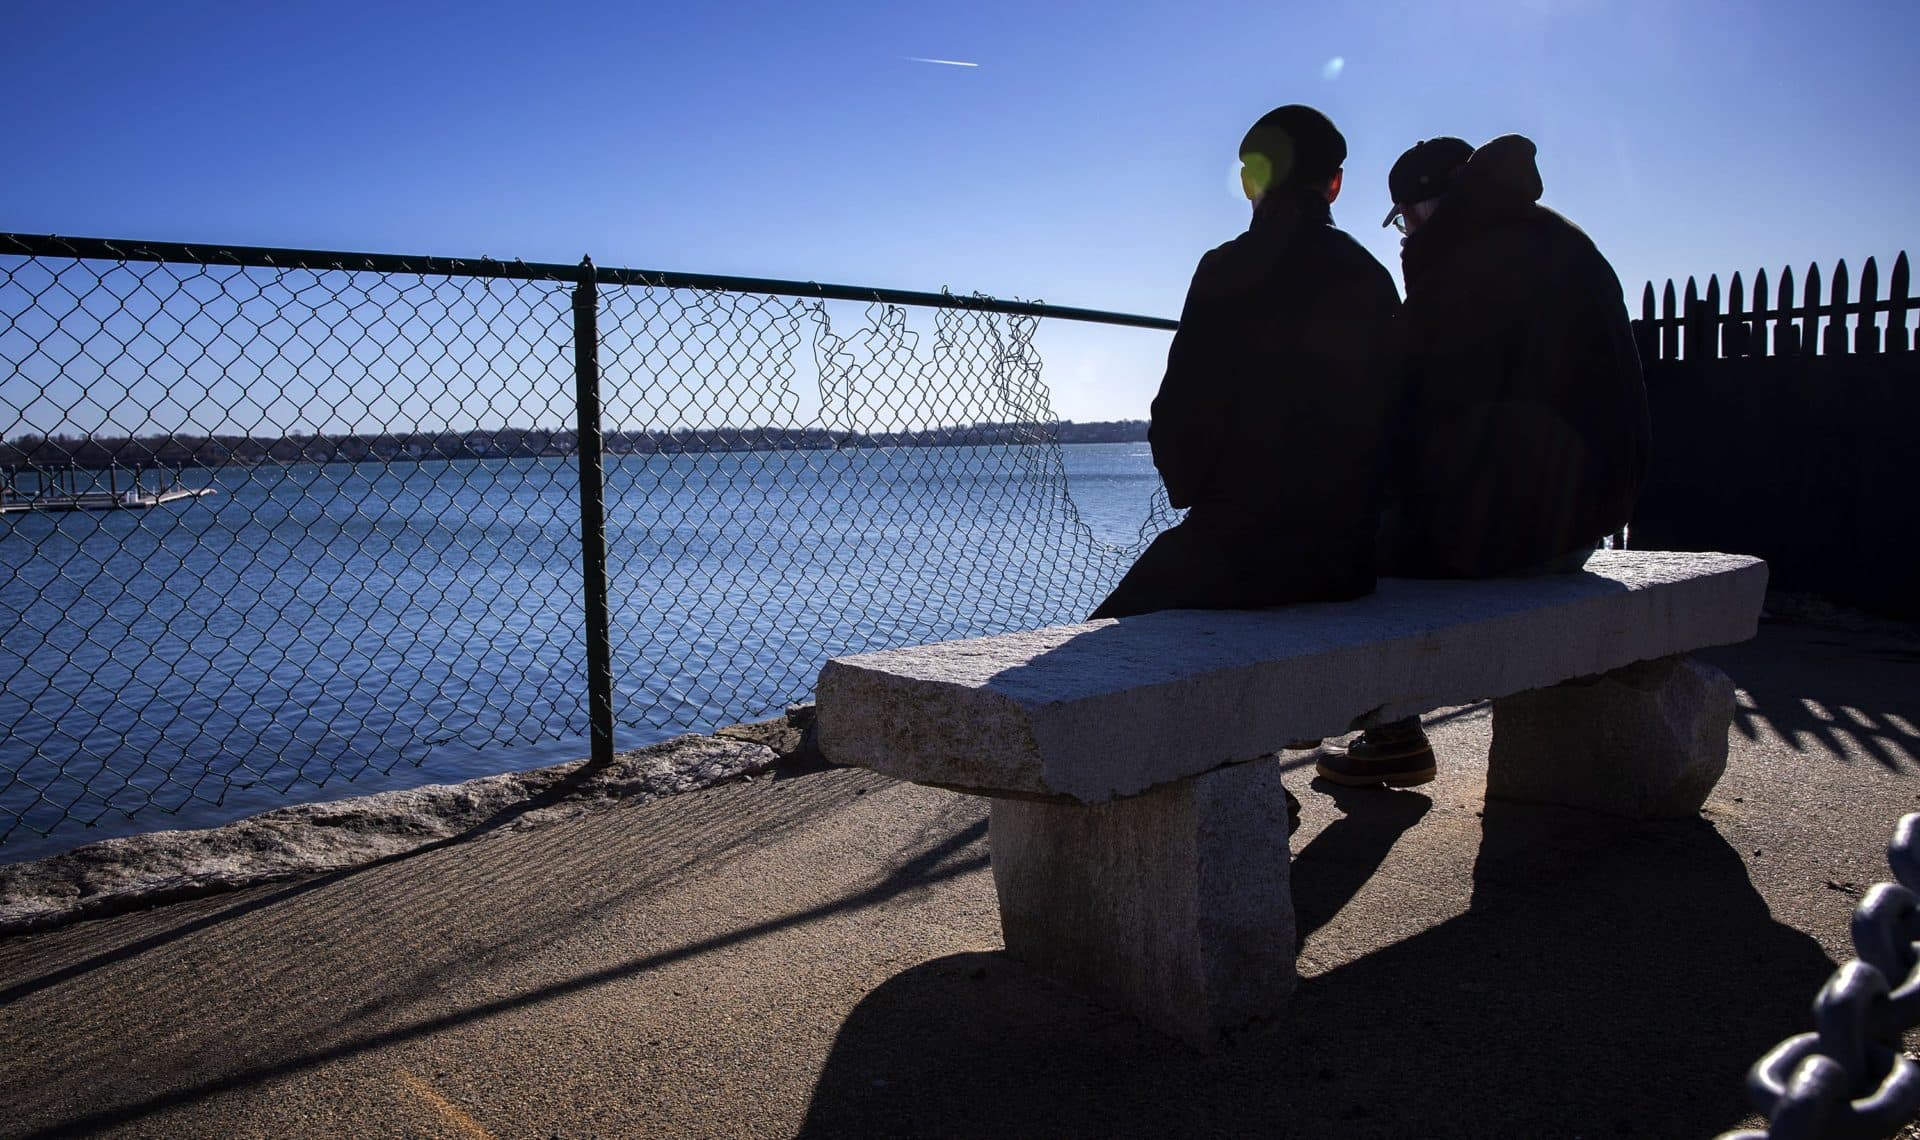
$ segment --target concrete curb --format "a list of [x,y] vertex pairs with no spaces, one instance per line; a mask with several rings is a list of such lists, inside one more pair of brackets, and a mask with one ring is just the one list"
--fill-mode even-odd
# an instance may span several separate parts
[[155,832],[101,841],[39,860],[0,866],[0,936],[318,873],[349,870],[435,845],[481,837],[496,830],[525,831],[626,804],[637,804],[767,772],[784,756],[782,751],[738,736],[758,726],[734,726],[713,737],[689,734],[617,755],[609,768],[589,773],[583,761],[334,801],[278,808],[214,828]]

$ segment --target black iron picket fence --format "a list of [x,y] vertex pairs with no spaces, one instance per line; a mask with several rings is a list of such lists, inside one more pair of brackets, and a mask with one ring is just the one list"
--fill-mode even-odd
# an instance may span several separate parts
[[1654,285],[1646,285],[1635,330],[1645,369],[1654,436],[1652,467],[1631,526],[1634,542],[1661,549],[1742,551],[1766,558],[1773,589],[1815,595],[1902,618],[1920,617],[1913,567],[1920,558],[1920,483],[1909,460],[1909,427],[1920,415],[1920,355],[1914,341],[1920,298],[1912,295],[1909,257],[1900,251],[1883,283],[1877,259],[1867,258],[1856,279],[1841,260],[1824,279],[1819,265],[1809,265],[1797,284],[1793,268],[1741,278],[1695,280],[1664,283],[1657,316]]
[[[0,840],[268,789],[277,793],[419,764],[431,752],[590,736],[593,758],[610,759],[618,726],[661,734],[765,715],[806,694],[824,657],[873,647],[1046,624],[1083,615],[1127,566],[1135,548],[1098,541],[1066,493],[1062,453],[1033,338],[1041,317],[1170,330],[1173,321],[978,297],[580,266],[0,235]],[[1162,497],[1142,502],[1142,542],[1172,517]]]
[[1821,266],[1808,265],[1797,301],[1793,267],[1781,269],[1774,294],[1765,268],[1754,273],[1750,295],[1739,271],[1729,277],[1723,310],[1720,276],[1711,274],[1704,289],[1691,277],[1680,291],[1672,279],[1664,283],[1657,313],[1655,287],[1650,281],[1643,287],[1640,318],[1634,321],[1636,340],[1643,362],[1753,358],[1810,358],[1818,356],[1905,354],[1914,347],[1908,324],[1920,307],[1920,298],[1910,294],[1910,264],[1906,251],[1900,251],[1892,264],[1885,297],[1881,297],[1878,259],[1869,256],[1859,274],[1859,297],[1852,300],[1852,279],[1845,259],[1836,262],[1830,278],[1831,295],[1823,294]]

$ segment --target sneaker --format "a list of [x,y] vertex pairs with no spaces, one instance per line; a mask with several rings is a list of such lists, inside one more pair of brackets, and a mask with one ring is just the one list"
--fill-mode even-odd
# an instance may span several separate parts
[[1329,746],[1322,749],[1316,768],[1317,775],[1334,783],[1355,787],[1386,785],[1400,787],[1419,785],[1432,781],[1436,772],[1435,758],[1429,741],[1417,726],[1409,733],[1371,731],[1363,734],[1345,747]]

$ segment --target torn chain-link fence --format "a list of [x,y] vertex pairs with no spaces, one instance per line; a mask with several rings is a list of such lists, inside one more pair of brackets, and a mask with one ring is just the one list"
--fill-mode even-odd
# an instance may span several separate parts
[[[568,266],[0,236],[0,834],[68,832],[110,817],[175,812],[190,804],[274,804],[334,782],[370,779],[450,749],[474,753],[589,735],[609,747],[614,727],[652,737],[771,714],[806,695],[830,655],[1079,619],[1173,515],[1162,495],[1141,497],[1138,541],[1103,542],[1077,513],[1034,340],[1042,318],[1166,328],[1173,322],[981,298]],[[605,545],[598,576],[582,564],[596,537]]]

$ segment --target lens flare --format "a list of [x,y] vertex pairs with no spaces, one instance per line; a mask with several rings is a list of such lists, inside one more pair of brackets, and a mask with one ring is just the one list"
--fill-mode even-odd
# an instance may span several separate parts
[[1330,81],[1339,79],[1345,68],[1346,62],[1343,56],[1335,56],[1326,62],[1321,69],[1323,79]]
[[1244,193],[1250,199],[1256,198],[1273,185],[1274,179],[1273,163],[1267,155],[1259,153],[1249,153],[1241,156],[1241,173],[1240,178]]

